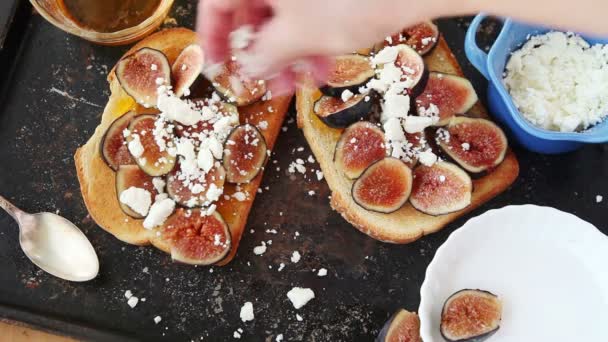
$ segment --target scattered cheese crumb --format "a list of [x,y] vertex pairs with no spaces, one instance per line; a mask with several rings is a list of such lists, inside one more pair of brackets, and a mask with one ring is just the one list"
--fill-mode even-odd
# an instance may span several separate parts
[[341,95],[341,98],[343,102],[346,102],[351,99],[354,95],[355,94],[351,91],[347,89],[343,91]]
[[155,324],[157,324],[161,322],[162,318],[161,316],[156,316],[155,318],[154,316],[154,320],[153,318]]
[[257,255],[263,255],[266,251],[267,250],[266,243],[262,241],[262,244],[259,246],[254,247],[253,252]]
[[301,315],[297,314],[296,315],[296,320],[299,321],[303,321],[303,317]]
[[294,263],[298,263],[300,261],[301,257],[300,253],[298,251],[294,251],[291,257],[291,262]]
[[429,149],[419,154],[419,161],[424,165],[429,167],[434,165],[437,161],[437,156]]
[[129,299],[133,296],[131,291],[130,290],[126,290],[124,296],[128,299]]
[[284,269],[285,265],[284,263],[280,263],[279,267],[278,268],[278,272],[280,272]]
[[324,178],[324,175],[322,171],[318,170],[317,169],[316,174],[317,180],[320,181]]
[[315,191],[314,190],[310,190],[309,192],[308,190],[308,195],[310,196],[314,196],[315,195]]
[[311,299],[315,298],[314,292],[310,288],[306,288],[294,287],[287,294],[287,296],[292,303],[295,309],[299,309],[308,303]]
[[252,302],[247,302],[241,307],[240,316],[240,317],[243,322],[252,321],[254,318],[253,306]]
[[132,308],[134,308],[138,303],[139,299],[137,297],[133,296],[132,296],[128,299],[127,304]]
[[470,144],[465,142],[461,144],[462,149],[465,151],[469,151],[470,147]]
[[135,187],[131,187],[123,191],[122,191],[119,198],[120,202],[126,205],[131,209],[142,216],[146,216],[152,203],[151,193],[144,189]]
[[278,334],[275,340],[276,342],[280,342],[283,341],[283,334]]
[[596,203],[601,203],[603,200],[603,196],[599,195],[597,195],[596,198]]
[[319,270],[317,274],[319,277],[323,277],[327,275],[327,269],[323,268],[319,269]]

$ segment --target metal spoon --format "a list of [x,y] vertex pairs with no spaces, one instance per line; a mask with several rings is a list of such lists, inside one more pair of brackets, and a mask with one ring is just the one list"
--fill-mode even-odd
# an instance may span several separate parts
[[79,282],[91,280],[97,276],[99,269],[99,261],[94,249],[90,242],[81,230],[68,220],[58,215],[46,212],[35,214],[29,214],[21,210],[0,196],[0,206],[16,220],[19,225],[20,231],[19,238],[21,247],[27,257],[36,265],[43,270],[55,276],[66,280]]

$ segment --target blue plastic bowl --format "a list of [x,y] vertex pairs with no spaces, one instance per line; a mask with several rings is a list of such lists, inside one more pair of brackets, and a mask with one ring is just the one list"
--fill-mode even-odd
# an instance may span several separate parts
[[[582,132],[573,133],[552,131],[536,127],[525,119],[517,109],[508,91],[503,84],[502,77],[507,62],[512,52],[520,48],[528,39],[529,35],[543,34],[551,30],[547,28],[532,26],[507,19],[504,22],[503,28],[488,54],[481,50],[476,43],[476,33],[481,22],[486,18],[486,14],[479,14],[472,22],[466,35],[465,44],[465,52],[470,61],[489,82],[488,91],[488,103],[491,111],[496,119],[503,124],[519,144],[532,151],[547,154],[557,154],[572,151],[580,147],[585,143],[603,143],[608,141],[608,119]],[[608,40],[593,38],[583,35],[581,36],[591,44],[607,44]]]

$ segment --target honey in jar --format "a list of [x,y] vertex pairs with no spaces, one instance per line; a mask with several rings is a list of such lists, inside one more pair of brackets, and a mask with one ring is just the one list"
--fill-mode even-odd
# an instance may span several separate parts
[[153,15],[162,0],[62,0],[63,9],[69,16],[74,21],[83,28],[99,32],[114,32],[133,27],[138,25]]

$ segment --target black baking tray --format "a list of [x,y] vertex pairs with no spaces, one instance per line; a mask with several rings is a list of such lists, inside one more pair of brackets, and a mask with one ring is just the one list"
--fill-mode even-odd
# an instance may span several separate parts
[[[470,218],[491,209],[513,204],[534,204],[552,206],[575,214],[608,232],[607,202],[595,203],[596,194],[608,197],[608,149],[606,145],[589,145],[576,152],[558,156],[543,156],[514,147],[521,164],[521,174],[515,184],[503,194],[439,232],[408,245],[392,245],[374,241],[354,229],[328,206],[328,187],[314,177],[288,176],[284,171],[295,158],[306,158],[311,154],[301,133],[295,126],[292,109],[287,131],[281,133],[274,159],[282,169],[269,168],[264,177],[263,188],[268,187],[256,200],[237,257],[228,267],[198,268],[173,264],[168,256],[152,248],[126,245],[97,227],[87,214],[80,193],[73,162],[73,153],[93,133],[109,93],[105,76],[127,47],[100,47],[60,31],[32,12],[27,2],[21,1],[16,8],[1,55],[2,61],[0,107],[0,192],[26,211],[57,211],[80,226],[96,248],[101,264],[100,276],[91,282],[79,284],[62,281],[39,270],[29,262],[19,248],[17,226],[8,215],[0,212],[0,318],[87,340],[112,341],[144,340],[148,341],[233,340],[233,331],[243,328],[242,341],[273,341],[279,333],[291,341],[370,341],[397,307],[417,311],[425,270],[436,250],[454,230]],[[441,21],[442,32],[483,99],[487,82],[467,63],[463,51],[463,39],[470,17]],[[312,287],[317,297],[303,308],[295,311],[285,295],[293,286]],[[170,15],[182,26],[193,27],[195,1],[177,1]],[[244,323],[239,318],[240,308],[245,301],[254,302],[255,321]],[[145,300],[132,309],[128,306],[124,294],[127,289]],[[253,247],[268,239],[274,242],[262,257],[253,255]],[[293,264],[288,260],[295,249],[304,255],[299,263]],[[320,278],[311,270],[324,267],[330,271],[327,277]],[[491,24],[484,34],[487,39],[494,31]],[[281,261],[287,265],[281,273],[276,270]],[[157,314],[163,317],[158,325],[152,320]],[[278,234],[267,234],[266,229],[276,229]],[[296,321],[296,313],[304,317],[302,322]],[[302,152],[292,151],[299,146],[306,148]]]

